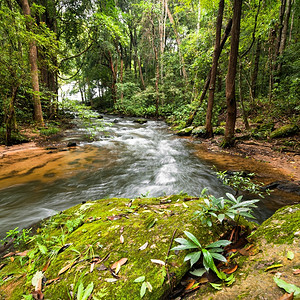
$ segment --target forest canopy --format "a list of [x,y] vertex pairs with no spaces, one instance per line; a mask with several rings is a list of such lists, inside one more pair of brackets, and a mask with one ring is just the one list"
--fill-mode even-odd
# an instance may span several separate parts
[[250,117],[254,120],[262,119],[266,123],[276,120],[292,122],[299,126],[300,96],[300,83],[299,0],[150,0],[146,1],[130,0],[95,0],[91,1],[63,0],[50,1],[6,0],[0,2],[0,107],[0,135],[5,144],[12,144],[23,124],[32,124],[42,127],[59,118],[58,90],[60,86],[71,82],[75,85],[74,92],[80,92],[82,102],[99,110],[134,116],[161,117],[181,128],[189,126],[205,126],[205,135],[210,138],[214,133],[212,127],[226,121],[224,145],[231,145],[234,138],[235,122],[237,114],[241,115],[248,130]]

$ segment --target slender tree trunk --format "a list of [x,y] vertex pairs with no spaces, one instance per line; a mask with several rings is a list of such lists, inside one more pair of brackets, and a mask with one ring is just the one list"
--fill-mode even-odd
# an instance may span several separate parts
[[115,66],[114,65],[112,55],[110,51],[108,52],[109,56],[109,63],[111,71],[112,76],[111,89],[113,103],[115,104],[117,99],[117,90],[116,86],[117,80],[117,70]]
[[13,129],[15,129],[15,105],[18,87],[19,86],[13,86],[12,88],[12,92],[11,99],[9,105],[8,113],[6,117],[5,123],[6,127],[5,136],[5,143],[7,146],[12,144],[11,141],[11,134]]
[[213,56],[213,60],[211,69],[210,78],[209,91],[208,102],[206,118],[206,136],[210,138],[211,137],[213,136],[212,119],[212,115],[214,99],[215,88],[216,82],[216,78],[218,65],[218,61],[220,49],[221,32],[223,16],[224,8],[224,0],[220,0],[219,4],[219,8],[216,25],[216,34],[215,47]]
[[[191,113],[186,123],[186,127],[190,126],[192,124],[195,117],[198,111],[198,110],[202,103],[204,99],[210,83],[211,70],[210,70],[207,76],[203,89],[202,93],[199,100],[197,108]],[[218,60],[224,46],[227,39],[230,33],[232,24],[232,19],[230,19],[226,27],[219,50],[218,55]]]
[[292,34],[294,23],[295,12],[296,8],[294,7],[296,7],[295,2],[296,4],[296,0],[293,0],[292,4],[294,8],[293,9],[292,15],[291,18],[291,22],[289,34],[289,43],[291,42],[292,38]]
[[[39,82],[38,68],[37,61],[37,49],[35,40],[31,39],[30,43],[29,44],[29,60],[31,68],[31,79],[33,91],[34,111],[34,119],[39,126],[44,126],[44,122],[43,117],[41,103],[40,99]],[[27,30],[31,32],[32,23],[30,19],[31,14],[29,5],[28,0],[21,0],[23,12],[25,16],[25,17],[29,18],[27,20]]]
[[239,98],[241,106],[242,114],[245,127],[246,130],[249,130],[250,128],[248,120],[247,112],[246,112],[244,104],[244,100],[242,86],[242,66],[241,59],[240,57],[239,62],[238,76],[239,84]]
[[201,12],[201,0],[199,0],[198,4],[198,8],[197,23],[197,28],[196,30],[198,30],[195,32],[199,33],[200,29]]
[[[291,10],[291,0],[286,0],[286,6],[284,18],[283,22],[283,26],[281,36],[281,38],[279,50],[279,55],[282,55],[285,49],[287,38],[289,25],[289,21]],[[282,67],[282,63],[279,63],[277,69],[280,73]]]
[[242,5],[242,0],[234,0],[233,13],[233,20],[231,34],[231,46],[228,66],[228,70],[226,80],[226,93],[227,113],[225,130],[225,134],[223,143],[223,147],[231,146],[234,142],[234,134],[236,118],[236,110],[235,87],[236,69],[237,65],[238,51],[239,45],[240,25]]
[[251,104],[253,108],[254,106],[254,100],[256,96],[256,91],[258,74],[259,66],[259,62],[261,50],[261,41],[262,40],[258,39],[257,42],[255,55],[254,64],[253,70],[251,78],[251,86],[250,90],[251,96]]
[[181,40],[179,35],[177,31],[175,22],[171,13],[168,6],[168,0],[164,0],[166,1],[166,8],[168,16],[173,28],[175,34],[176,40],[178,47],[178,52],[181,65],[182,73],[183,76],[186,84],[187,84],[187,75],[185,67],[184,57],[182,56],[180,48],[181,48]]

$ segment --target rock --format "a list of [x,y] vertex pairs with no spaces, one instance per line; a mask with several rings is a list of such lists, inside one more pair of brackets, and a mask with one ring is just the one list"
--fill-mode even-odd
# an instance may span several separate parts
[[262,188],[264,190],[269,189],[271,190],[276,189],[289,193],[294,193],[298,195],[300,195],[300,182],[279,181],[278,181],[274,182],[273,182],[267,185]]
[[191,135],[192,131],[193,131],[193,127],[192,126],[190,127],[184,128],[176,132],[177,135],[182,136],[187,136]]
[[116,124],[120,122],[119,121],[118,119],[114,119],[113,122],[114,123]]
[[287,124],[289,125],[285,125],[277,129],[272,132],[271,131],[270,137],[273,138],[278,138],[291,136],[299,132],[299,129],[297,125],[293,124]]
[[199,137],[203,137],[205,135],[206,131],[205,126],[199,126],[194,128],[193,127],[192,134],[193,135]]
[[145,119],[136,119],[132,122],[136,123],[143,124],[147,123],[147,120]]
[[67,147],[76,147],[77,145],[77,143],[75,142],[70,142],[72,141],[68,142]]

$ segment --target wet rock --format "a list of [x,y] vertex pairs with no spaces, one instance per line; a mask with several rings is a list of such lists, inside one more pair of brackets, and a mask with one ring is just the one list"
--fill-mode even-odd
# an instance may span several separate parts
[[119,121],[118,119],[114,119],[113,122],[114,123],[116,124],[120,122]]
[[262,188],[264,190],[269,189],[271,190],[276,189],[289,193],[294,193],[298,195],[300,195],[300,182],[279,181],[275,181],[277,182],[273,182],[267,185]]
[[67,147],[76,147],[77,145],[77,143],[75,142],[68,142]]
[[184,128],[178,131],[177,132],[176,134],[180,136],[187,136],[191,135],[194,128],[192,127],[186,127],[188,128]]
[[140,124],[144,124],[148,122],[147,121],[146,119],[136,119],[132,122]]

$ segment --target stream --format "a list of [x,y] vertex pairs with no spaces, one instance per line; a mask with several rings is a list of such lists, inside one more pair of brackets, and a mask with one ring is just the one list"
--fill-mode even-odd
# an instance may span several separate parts
[[[77,147],[71,150],[62,152],[47,163],[32,169],[28,166],[29,171],[21,176],[14,177],[10,185],[3,187],[0,180],[0,238],[4,236],[7,231],[16,227],[23,228],[31,225],[47,217],[84,201],[112,197],[123,197],[130,198],[150,196],[163,196],[183,192],[193,196],[199,196],[203,188],[207,187],[209,192],[217,197],[233,191],[228,187],[224,186],[216,176],[210,164],[200,157],[195,155],[197,142],[187,139],[180,138],[169,131],[167,126],[164,122],[148,120],[145,124],[134,123],[134,119],[105,116],[103,121],[112,124],[98,131],[93,142],[80,142]],[[263,201],[254,213],[260,223],[273,213],[275,209],[265,206]],[[82,128],[75,128],[70,131],[64,142],[72,140],[80,141],[87,131]],[[54,154],[49,153],[49,158]]]

